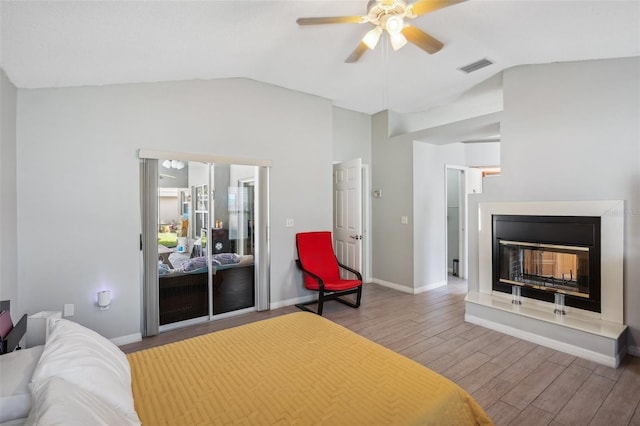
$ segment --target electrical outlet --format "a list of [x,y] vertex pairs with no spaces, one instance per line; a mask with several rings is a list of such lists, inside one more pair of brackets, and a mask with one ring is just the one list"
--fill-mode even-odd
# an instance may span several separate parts
[[401,224],[408,224],[408,216],[401,216]]
[[294,227],[294,219],[290,218],[287,218],[286,221],[286,227]]
[[65,317],[69,317],[74,315],[74,304],[64,304],[63,315]]

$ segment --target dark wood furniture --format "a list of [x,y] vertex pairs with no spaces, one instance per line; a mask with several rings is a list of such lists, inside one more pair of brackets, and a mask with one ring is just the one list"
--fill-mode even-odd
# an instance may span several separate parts
[[[159,277],[159,307],[160,325],[163,325],[200,317],[208,315],[208,272],[200,273],[176,273]],[[248,264],[222,268],[214,271],[213,280],[213,315],[251,307],[255,305],[255,289],[254,264]]]

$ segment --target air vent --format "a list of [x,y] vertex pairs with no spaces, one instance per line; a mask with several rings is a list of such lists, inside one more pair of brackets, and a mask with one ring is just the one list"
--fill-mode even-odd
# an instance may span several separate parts
[[494,63],[493,62],[485,58],[475,62],[459,68],[458,69],[466,73],[470,73],[473,72],[490,65]]

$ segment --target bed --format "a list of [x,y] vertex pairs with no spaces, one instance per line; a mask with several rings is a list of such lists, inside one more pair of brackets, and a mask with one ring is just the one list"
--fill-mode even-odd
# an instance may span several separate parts
[[155,425],[216,424],[343,424],[347,425],[374,424],[491,425],[491,420],[469,394],[449,380],[413,361],[352,332],[322,317],[306,312],[298,312],[125,355],[111,342],[92,331],[65,319],[54,320],[53,330],[43,349],[33,348],[23,351],[32,365],[22,367],[31,382],[32,403],[28,408],[29,424],[92,424]]

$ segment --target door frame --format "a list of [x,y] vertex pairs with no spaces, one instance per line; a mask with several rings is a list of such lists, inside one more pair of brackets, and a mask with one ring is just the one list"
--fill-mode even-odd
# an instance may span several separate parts
[[362,164],[362,226],[364,243],[362,249],[362,272],[363,281],[367,282],[371,280],[372,273],[371,256],[372,251],[371,224],[371,201],[370,178],[370,168],[368,164]]
[[[256,177],[251,177],[249,178],[244,178],[238,179],[238,187],[243,188],[253,187],[254,193],[254,211],[256,205],[255,201],[256,193],[255,195],[256,183]],[[248,237],[248,235],[244,235],[244,229],[241,225],[242,221],[239,219],[245,219],[244,209],[240,207],[239,212],[238,222],[239,229],[243,229],[243,232],[239,232],[239,237]],[[244,207],[244,197],[240,197],[240,201],[239,203],[241,207]],[[245,254],[243,246],[240,254]],[[255,238],[255,234],[254,232],[253,238]],[[255,210],[254,212],[253,212],[255,217]]]
[[[181,152],[139,149],[137,158],[155,160],[170,158],[182,161],[206,163],[210,166],[216,164],[235,164],[257,167],[254,195],[256,220],[255,227],[257,231],[256,238],[256,287],[256,298],[254,307],[217,315],[212,315],[213,306],[210,302],[209,315],[160,326],[157,322],[155,329],[148,335],[152,335],[178,328],[237,315],[252,311],[268,310],[270,303],[270,267],[271,257],[269,229],[270,225],[269,204],[270,194],[270,170],[273,163],[269,160],[261,160],[253,158],[232,157]],[[141,273],[141,288],[143,292],[141,299],[141,324],[145,324],[145,294],[144,273]],[[146,265],[144,254],[141,255],[141,272],[148,268],[157,270],[157,253]],[[151,218],[143,216],[142,221],[143,226],[148,219],[157,222],[157,217]],[[209,172],[209,188],[213,188],[212,184],[213,174]],[[158,285],[156,278],[155,293],[155,302],[157,303]],[[141,180],[141,198],[146,193]],[[209,276],[209,294],[212,294],[211,276]],[[213,203],[209,202],[210,216],[212,213]],[[157,186],[155,193],[157,198]],[[141,245],[141,254],[143,250]]]

